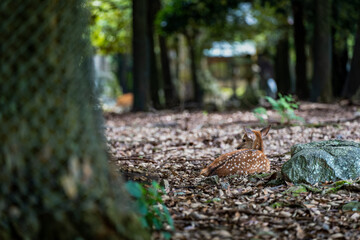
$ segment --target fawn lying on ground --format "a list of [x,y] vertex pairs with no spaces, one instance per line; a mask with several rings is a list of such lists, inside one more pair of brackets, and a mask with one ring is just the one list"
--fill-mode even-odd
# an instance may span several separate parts
[[224,154],[220,156],[216,159],[207,167],[203,169],[200,174],[205,176],[216,175],[220,176],[225,176],[233,174],[245,175],[255,173],[264,172],[268,172],[270,169],[270,163],[265,154],[264,153],[264,149],[262,137],[265,137],[268,133],[272,125],[267,126],[269,127],[264,128],[259,131],[251,130],[245,127],[245,133],[242,139],[242,143],[236,149],[240,149],[229,153]]

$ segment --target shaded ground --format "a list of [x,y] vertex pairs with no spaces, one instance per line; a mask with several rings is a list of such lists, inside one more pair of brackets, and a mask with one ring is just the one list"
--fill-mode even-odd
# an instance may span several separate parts
[[289,151],[292,144],[339,138],[360,142],[360,120],[356,118],[359,108],[345,106],[302,103],[297,114],[306,120],[306,126],[281,126],[276,123],[278,119],[276,113],[271,112],[270,117],[273,127],[265,141],[265,151],[271,162],[271,174],[266,176],[233,176],[225,178],[206,178],[199,175],[200,170],[222,153],[233,151],[238,144],[243,133],[243,125],[257,128],[261,127],[251,112],[241,112],[205,114],[201,112],[183,113],[162,112],[156,113],[143,113],[119,115],[110,114],[106,116],[108,142],[116,163],[122,173],[129,179],[146,182],[157,180],[164,186],[167,193],[164,199],[174,220],[176,230],[172,239],[345,239],[360,239],[360,212],[342,212],[341,207],[346,203],[360,200],[360,188],[342,188],[338,191],[324,194],[332,185],[328,183],[321,185],[316,189],[307,188],[306,192],[295,194],[287,190],[294,188],[291,183],[268,185],[269,181],[274,178],[281,167],[290,157]]

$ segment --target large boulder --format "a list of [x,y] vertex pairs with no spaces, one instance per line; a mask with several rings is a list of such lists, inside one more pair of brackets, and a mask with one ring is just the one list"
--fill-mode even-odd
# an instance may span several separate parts
[[296,144],[291,149],[291,159],[284,164],[281,170],[285,180],[295,183],[304,183],[313,184],[328,181],[333,181],[355,179],[360,176],[360,144],[355,142],[339,140],[330,140],[328,141],[313,142],[304,144]]

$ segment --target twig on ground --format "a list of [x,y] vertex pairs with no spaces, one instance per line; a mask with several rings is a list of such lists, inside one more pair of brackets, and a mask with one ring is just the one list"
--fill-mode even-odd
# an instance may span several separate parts
[[237,212],[244,213],[248,215],[266,216],[269,217],[274,218],[278,217],[279,218],[292,218],[298,220],[312,220],[315,218],[311,217],[291,216],[279,215],[278,215],[266,213],[256,212],[244,209],[228,209],[226,210],[219,210],[214,212],[217,213],[233,213]]
[[146,162],[157,163],[149,158],[135,157],[131,156],[129,157],[117,157],[113,159],[116,161],[142,161]]

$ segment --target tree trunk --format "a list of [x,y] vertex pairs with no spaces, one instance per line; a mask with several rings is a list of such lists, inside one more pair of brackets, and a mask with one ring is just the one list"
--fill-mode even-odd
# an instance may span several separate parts
[[150,71],[150,44],[148,35],[147,12],[147,0],[133,0],[133,36],[132,40],[133,58],[133,80],[134,98],[133,111],[144,111],[148,110],[149,106],[148,105],[150,97],[150,93],[149,89],[150,85],[149,81]]
[[332,45],[332,79],[333,93],[334,97],[339,97],[342,95],[342,91],[346,82],[347,77],[348,73],[347,68],[348,56],[347,41],[347,37],[342,35],[342,39],[335,42],[335,30],[333,27],[332,32],[333,32]]
[[290,92],[291,84],[290,70],[289,63],[289,46],[288,33],[286,32],[283,37],[279,41],[276,47],[275,66],[275,79],[277,83],[278,87],[278,92],[283,94],[287,94]]
[[156,58],[155,50],[154,33],[154,23],[156,15],[159,10],[160,6],[159,5],[160,3],[155,0],[151,0],[153,1],[147,1],[147,6],[148,28],[148,35],[150,46],[150,82],[151,98],[152,104],[154,108],[159,109],[161,108],[160,97],[159,99],[160,85],[160,80]]
[[[348,57],[349,59],[347,44],[348,34],[342,30],[338,30],[335,26],[332,26],[331,31],[332,36],[331,40],[332,48],[332,79],[333,93],[334,97],[341,97],[347,77],[348,73],[347,69]],[[332,21],[336,23],[340,21],[339,14],[339,10],[337,4],[332,4]]]
[[160,36],[159,37],[160,52],[161,62],[162,76],[163,78],[164,90],[166,106],[167,108],[171,108],[177,106],[179,103],[179,98],[174,84],[171,77],[170,64],[169,65],[168,49],[166,44],[166,40],[164,37]]
[[292,0],[292,8],[294,19],[294,38],[295,42],[296,64],[295,68],[296,80],[296,95],[301,99],[307,99],[309,96],[308,84],[306,76],[306,56],[305,52],[306,38],[306,33],[304,25],[303,1],[299,0]]
[[186,37],[189,50],[190,61],[190,65],[191,77],[193,85],[194,91],[194,100],[197,104],[202,105],[203,101],[204,90],[199,82],[197,75],[197,71],[199,68],[198,59],[196,53],[196,37],[193,35],[187,34]]
[[180,56],[180,52],[181,46],[179,38],[179,35],[175,35],[174,40],[174,48],[176,55],[175,62],[175,66],[174,75],[177,81],[180,81],[180,61],[181,63]]
[[1,24],[5,26],[1,34],[6,40],[2,42],[0,77],[1,81],[0,94],[0,137],[1,141],[0,156],[0,195],[4,197],[0,198],[0,239],[139,239],[148,238],[130,207],[129,198],[121,185],[116,185],[111,179],[106,154],[106,146],[102,130],[102,122],[94,94],[90,48],[85,38],[88,24],[84,8],[85,2],[80,0],[64,1],[49,0],[43,1],[31,1],[5,0],[5,4],[0,4],[0,12],[4,18]]
[[128,84],[127,71],[127,55],[122,53],[119,53],[115,55],[115,59],[117,64],[117,76],[118,82],[122,90],[122,93],[125,94],[131,92]]
[[359,17],[357,25],[357,30],[356,37],[351,64],[351,68],[348,77],[345,88],[344,89],[344,93],[343,95],[348,98],[352,97],[360,87],[360,17]]
[[331,0],[316,0],[315,13],[315,30],[314,34],[315,38],[314,53],[314,74],[313,78],[311,100],[314,101],[330,102],[332,99],[331,69],[331,39],[330,24]]

